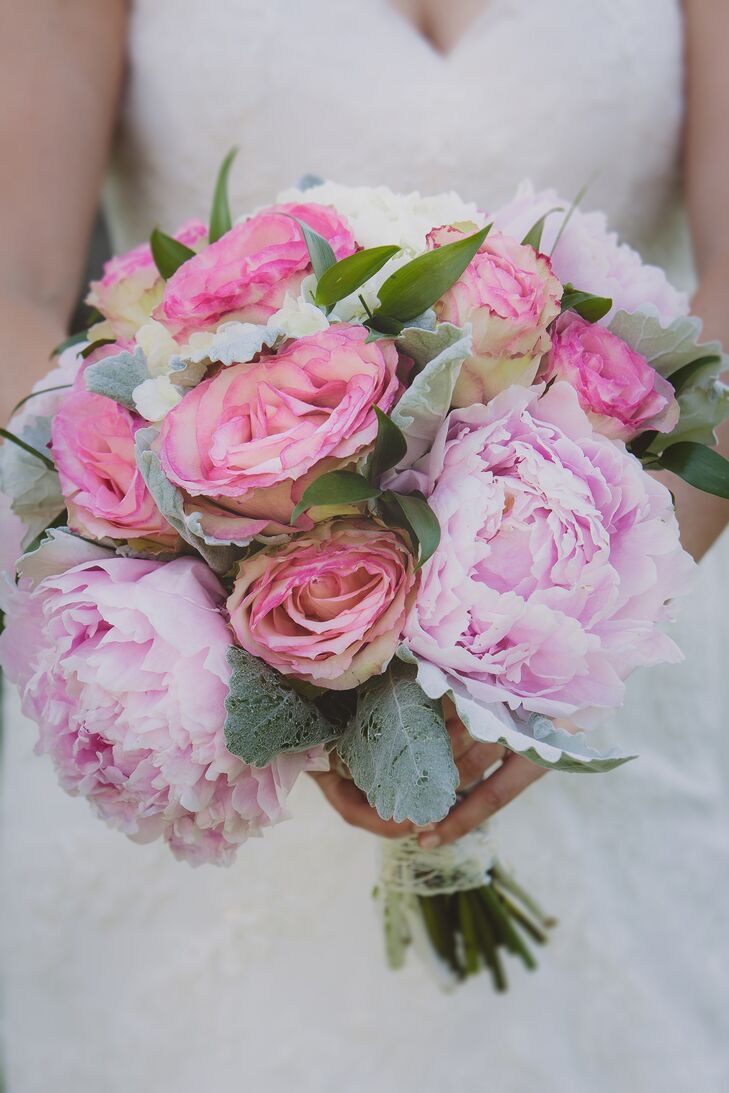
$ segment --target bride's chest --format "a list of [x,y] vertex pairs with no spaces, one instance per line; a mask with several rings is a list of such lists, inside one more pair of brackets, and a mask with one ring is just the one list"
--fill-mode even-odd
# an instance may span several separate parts
[[173,0],[135,0],[130,41],[130,80],[123,118],[126,139],[164,174],[164,157],[176,156],[168,170],[205,171],[206,183],[221,152],[233,142],[241,144],[240,170],[249,172],[251,197],[271,193],[308,170],[347,182],[386,182],[399,188],[457,189],[485,203],[505,195],[522,175],[569,190],[593,176],[596,202],[615,208],[615,188],[633,191],[670,175],[677,152],[682,93],[682,24],[679,0],[487,0],[470,8],[460,36],[445,56],[388,0]]

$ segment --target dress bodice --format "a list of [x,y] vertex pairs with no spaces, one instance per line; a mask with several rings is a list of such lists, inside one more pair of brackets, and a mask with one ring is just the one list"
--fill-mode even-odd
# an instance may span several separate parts
[[591,179],[587,206],[603,208],[620,234],[655,257],[674,208],[682,108],[682,16],[680,0],[489,0],[451,53],[442,55],[386,0],[206,0],[135,0],[131,17],[128,77],[107,204],[114,242],[119,248],[140,241],[156,223],[169,229],[191,215],[205,215],[218,163],[231,144],[241,148],[230,187],[238,213],[267,202],[307,172],[351,184],[386,184],[397,190],[455,190],[486,208],[507,198],[522,177],[557,189],[568,199]]

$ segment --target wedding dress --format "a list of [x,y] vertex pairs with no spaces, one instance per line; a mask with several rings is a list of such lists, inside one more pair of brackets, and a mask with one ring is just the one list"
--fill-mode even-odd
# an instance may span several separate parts
[[[484,975],[446,997],[415,961],[397,975],[385,969],[378,917],[369,897],[376,870],[376,841],[342,823],[307,777],[290,801],[295,819],[245,846],[231,870],[191,870],[160,844],[138,847],[94,818],[86,803],[63,795],[47,762],[31,755],[36,733],[8,695],[3,791],[7,1093],[188,1093],[219,1088],[305,1093],[430,1093],[459,1087],[508,1093],[716,1092],[729,1088],[725,1065],[727,989],[728,752],[721,738],[729,696],[728,542],[724,539],[705,560],[677,633],[687,661],[634,680],[615,732],[641,758],[608,776],[549,775],[504,811],[497,825],[501,853],[560,922],[535,974],[510,966],[511,992],[497,997]],[[587,207],[604,207],[620,234],[683,277],[689,270],[678,224],[676,170],[682,109],[682,19],[678,0],[489,0],[450,55],[442,56],[385,0],[206,0],[138,0],[132,6],[129,72],[106,203],[116,249],[127,249],[157,224],[169,230],[191,215],[205,215],[218,162],[233,142],[241,146],[231,183],[235,210],[260,206],[307,171],[340,180],[435,192],[452,188],[487,208],[505,199],[524,175],[570,196],[592,178]]]

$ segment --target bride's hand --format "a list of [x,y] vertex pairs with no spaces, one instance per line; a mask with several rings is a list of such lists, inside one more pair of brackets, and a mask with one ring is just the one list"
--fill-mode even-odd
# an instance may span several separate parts
[[365,795],[350,779],[335,769],[324,772],[309,772],[311,777],[316,781],[329,803],[347,823],[381,837],[395,839],[407,837],[419,829],[409,822],[401,823],[383,820],[369,804]]
[[454,842],[501,809],[546,772],[546,770],[498,745],[481,743],[473,739],[448,702],[446,709],[446,722],[459,775],[459,791],[471,791],[452,808],[449,814],[439,823],[420,828],[410,822],[400,823],[383,820],[369,804],[366,797],[349,778],[335,770],[312,773],[329,803],[347,823],[384,838],[403,838],[419,832],[419,842],[426,849]]
[[452,843],[472,830],[509,803],[525,789],[547,772],[545,768],[539,766],[499,745],[478,742],[470,735],[449,703],[446,707],[447,725],[460,778],[459,790],[468,793],[451,810],[443,820],[418,836],[420,845],[428,849]]

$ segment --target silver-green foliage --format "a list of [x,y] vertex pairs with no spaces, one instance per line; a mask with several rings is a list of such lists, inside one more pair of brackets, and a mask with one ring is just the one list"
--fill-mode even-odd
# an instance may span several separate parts
[[414,668],[394,660],[383,675],[372,678],[360,689],[355,715],[338,745],[340,755],[349,768],[355,782],[382,818],[424,824],[441,820],[455,803],[458,776],[440,702],[428,698],[416,681]]
[[280,754],[301,752],[334,739],[339,731],[318,709],[313,703],[298,693],[286,679],[263,661],[240,648],[231,646],[226,656],[232,670],[226,702],[225,740],[228,751],[255,767],[264,767]]

